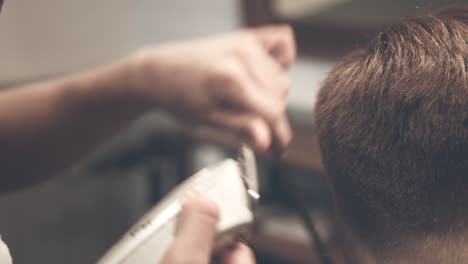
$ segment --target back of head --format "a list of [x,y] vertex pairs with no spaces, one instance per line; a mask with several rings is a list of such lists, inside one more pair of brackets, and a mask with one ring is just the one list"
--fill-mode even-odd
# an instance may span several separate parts
[[372,250],[378,254],[407,239],[433,235],[443,236],[459,232],[461,227],[468,227],[468,8],[463,8],[456,11],[405,19],[388,27],[365,49],[357,51],[340,62],[330,74],[320,92],[316,107],[316,122],[321,144],[322,156],[326,170],[331,180],[340,212],[356,237]]

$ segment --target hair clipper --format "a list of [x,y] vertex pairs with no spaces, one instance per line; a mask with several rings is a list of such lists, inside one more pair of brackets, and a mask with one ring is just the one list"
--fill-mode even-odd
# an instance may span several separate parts
[[242,146],[238,160],[227,159],[201,170],[180,184],[144,216],[96,263],[101,264],[148,264],[159,263],[174,239],[177,217],[182,207],[183,199],[188,192],[195,191],[202,193],[216,202],[220,210],[220,220],[217,227],[217,246],[221,248],[224,243],[235,241],[246,236],[254,220],[254,209],[259,198],[256,165],[254,153],[250,148]]

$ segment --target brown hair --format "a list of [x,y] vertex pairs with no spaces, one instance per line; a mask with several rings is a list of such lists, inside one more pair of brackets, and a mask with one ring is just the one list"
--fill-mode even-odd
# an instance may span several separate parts
[[410,235],[445,233],[457,230],[456,225],[468,225],[468,9],[464,8],[456,11],[404,19],[382,31],[366,49],[358,50],[342,60],[330,74],[319,93],[315,114],[323,161],[331,180],[340,211],[355,234],[370,248],[376,250],[382,249],[382,243],[388,245]]

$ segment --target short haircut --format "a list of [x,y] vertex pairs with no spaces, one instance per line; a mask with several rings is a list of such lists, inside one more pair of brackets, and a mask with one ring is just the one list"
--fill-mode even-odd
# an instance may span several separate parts
[[403,19],[385,28],[365,49],[361,49],[345,57],[330,73],[319,93],[315,113],[316,123],[323,162],[332,184],[339,211],[355,235],[371,249],[378,250],[385,244],[397,243],[402,238],[427,234],[448,234],[468,225],[468,9],[464,7],[455,11]]

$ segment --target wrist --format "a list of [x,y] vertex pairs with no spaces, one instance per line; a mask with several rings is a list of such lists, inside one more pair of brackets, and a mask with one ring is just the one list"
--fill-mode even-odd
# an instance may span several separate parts
[[129,60],[130,70],[132,77],[128,79],[132,79],[133,92],[144,98],[147,103],[151,104],[152,108],[166,110],[171,107],[171,103],[174,96],[175,96],[177,84],[181,77],[174,68],[171,63],[168,63],[167,53],[170,53],[170,49],[164,48],[168,46],[160,46],[158,47],[152,47],[142,48],[134,53]]
[[130,57],[117,62],[110,66],[109,76],[110,84],[102,86],[110,90],[109,93],[110,97],[114,97],[117,101],[122,102],[123,105],[116,107],[128,107],[141,114],[155,109],[157,105],[153,99],[144,88],[144,84],[141,62],[137,60],[134,56],[130,56]]
[[116,97],[121,97],[127,100],[148,108],[152,108],[156,106],[144,87],[145,80],[142,78],[144,77],[143,70],[143,63],[137,55],[132,55],[124,59],[117,62],[110,66],[109,77],[112,84],[109,85]]
[[91,106],[98,105],[102,108],[113,109],[116,113],[127,112],[131,115],[140,115],[149,110],[152,106],[147,97],[138,90],[140,89],[135,89],[136,80],[134,61],[126,59],[92,70],[73,75],[61,80],[66,95],[74,104]]

